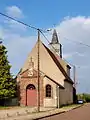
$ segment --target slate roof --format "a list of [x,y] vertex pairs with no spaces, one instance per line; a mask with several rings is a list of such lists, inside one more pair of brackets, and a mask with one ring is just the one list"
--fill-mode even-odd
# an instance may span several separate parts
[[[62,72],[66,79],[64,79],[72,84],[73,84],[73,82],[69,76],[67,74],[60,62],[59,59],[57,59],[56,55],[52,52],[51,52],[49,48],[48,48],[42,43],[45,48],[55,63],[61,72]],[[59,56],[59,58],[60,58],[60,57]]]
[[[62,58],[59,57],[61,56],[59,56],[56,54],[55,54],[47,47],[40,41],[41,42],[43,46],[49,54],[56,65],[65,77],[65,81],[67,81],[72,84],[74,83],[68,75],[64,68],[65,65],[69,65],[65,62],[64,62]],[[22,70],[21,68],[21,72],[20,70],[19,74],[24,71],[23,70],[25,71],[25,69],[24,69]],[[27,65],[25,65],[26,70],[27,69]],[[37,43],[36,42],[36,44],[37,44]],[[50,77],[50,76],[49,75],[49,77]]]

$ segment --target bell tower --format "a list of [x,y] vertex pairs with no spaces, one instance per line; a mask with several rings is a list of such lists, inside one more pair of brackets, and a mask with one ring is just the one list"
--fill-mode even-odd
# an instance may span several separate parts
[[50,50],[55,53],[60,55],[61,59],[62,57],[62,46],[59,42],[56,30],[54,29],[51,42],[49,45]]
[[34,63],[32,60],[32,56],[29,61],[28,74],[28,76],[33,76]]

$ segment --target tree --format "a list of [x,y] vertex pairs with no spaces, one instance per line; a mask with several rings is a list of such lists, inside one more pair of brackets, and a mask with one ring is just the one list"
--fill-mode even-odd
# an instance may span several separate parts
[[82,93],[84,94],[77,94],[78,100],[81,99],[85,102],[90,102],[90,94],[86,93]]
[[4,45],[0,45],[0,100],[3,100],[11,98],[15,96],[16,92],[15,88],[16,89],[15,79],[14,81],[13,78],[13,77],[10,72],[11,65],[10,65],[8,60],[7,59],[7,54],[6,47]]
[[83,93],[83,96],[86,102],[90,102],[90,94]]

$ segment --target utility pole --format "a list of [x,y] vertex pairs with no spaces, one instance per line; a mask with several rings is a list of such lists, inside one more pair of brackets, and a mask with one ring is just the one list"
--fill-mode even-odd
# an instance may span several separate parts
[[40,69],[40,30],[38,28],[38,64],[37,62],[38,66],[38,77],[37,75],[38,79],[37,77],[38,87],[38,98],[37,96],[38,99],[37,104],[38,102],[37,109],[39,113],[40,111],[40,73],[39,75],[40,71],[39,73]]
[[73,75],[74,79],[73,77],[74,81],[74,87],[76,90],[76,68],[74,64],[73,69]]

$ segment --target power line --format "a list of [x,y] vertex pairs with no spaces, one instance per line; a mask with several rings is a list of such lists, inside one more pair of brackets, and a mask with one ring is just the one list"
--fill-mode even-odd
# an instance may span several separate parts
[[[44,30],[35,27],[28,24],[27,24],[21,21],[18,20],[5,14],[0,12],[0,15],[2,15],[2,16],[6,17],[14,21],[15,21],[28,27],[32,28],[32,29],[38,30],[43,33],[43,32],[46,33],[46,32],[49,32],[48,30],[46,31],[46,30]],[[79,42],[74,40],[71,40],[65,37],[62,37],[70,41],[75,42],[75,43],[78,43],[87,47],[90,47],[90,45],[88,45],[82,42]],[[43,34],[44,37],[47,37]],[[45,38],[46,40],[47,38]],[[60,34],[60,33],[57,33]],[[42,31],[44,31],[42,32]]]
[[90,47],[90,45],[88,45],[82,42],[80,42],[73,40],[69,39],[65,37],[64,38],[68,40],[76,43],[79,44],[83,45],[87,47]]
[[[26,26],[41,32],[41,33],[48,42],[48,43],[50,43],[49,40],[47,38],[44,34],[45,32],[48,32],[44,30],[35,27],[27,24],[25,23],[7,15],[3,13],[0,12],[0,15],[4,16],[4,17],[6,17],[21,24],[25,25]],[[53,48],[55,49],[52,45]],[[44,31],[42,32],[42,31]],[[44,33],[43,32],[44,32]]]
[[[73,76],[74,78],[73,77],[74,81],[74,86],[76,89],[76,66],[72,64],[65,59],[63,57],[63,60],[67,62],[67,63],[73,67]],[[40,31],[41,33],[48,42],[50,44],[49,40],[48,39],[44,34],[42,31]],[[54,46],[51,45],[57,54],[59,55],[54,47]]]
[[1,15],[10,19],[24,25],[33,29],[38,30],[45,32],[46,31],[35,27],[31,25],[29,25],[25,23],[14,18],[5,14],[0,12],[0,16]]
[[40,67],[39,62],[39,45],[40,35],[41,29],[39,29],[35,27],[32,26],[20,21],[13,18],[9,16],[2,13],[0,13],[2,15],[6,17],[19,23],[31,28],[37,30],[38,32],[38,54],[37,52],[38,56],[38,78],[37,76],[38,82],[38,102],[37,109],[38,107],[38,112],[40,112],[40,84],[39,71],[40,71],[39,68]]
[[[78,44],[78,43],[87,47],[90,47],[90,45],[88,45],[84,43],[76,41],[71,40],[65,37],[64,38],[68,40],[69,40]],[[71,62],[68,62],[64,57],[63,60],[64,60],[70,65],[74,67],[76,65],[69,63]],[[48,42],[50,44],[49,40],[48,39],[45,35],[45,34],[42,33],[42,34],[44,37]],[[47,30],[47,33],[50,33],[48,32],[52,30],[50,29],[51,30]],[[54,48],[55,52],[57,52],[53,46],[52,47]],[[49,34],[52,35],[52,33]],[[80,68],[80,66],[77,67]],[[58,52],[57,54],[59,55]],[[59,34],[60,34],[60,33],[59,32]]]
[[[43,32],[46,33],[46,32],[49,32],[48,30],[46,31],[46,30],[43,30],[27,24],[14,18],[9,16],[5,14],[0,12],[0,15],[4,16],[4,17],[6,17],[12,20],[24,25],[33,29],[38,30],[43,33]],[[90,45],[88,45],[82,42],[79,42],[74,40],[71,40],[65,37],[62,37],[70,41],[77,43],[77,44],[80,44],[86,46],[86,47],[90,47]],[[43,34],[44,37],[46,36]],[[58,33],[59,35],[60,33]],[[44,31],[42,32],[42,31]],[[47,38],[46,39],[47,39]]]
[[[50,43],[48,39],[42,31],[40,31],[43,36],[47,41],[49,43]],[[53,47],[53,46],[52,45],[52,47]],[[55,49],[55,48],[54,47],[54,49]]]
[[[48,39],[42,31],[40,31],[43,36],[47,41],[50,45],[50,43]],[[69,65],[74,66],[74,65],[70,63],[64,58],[62,59],[65,60]],[[58,55],[59,55],[53,45],[51,45],[52,47]]]
[[[62,37],[65,39],[71,41],[77,44],[84,45],[82,46],[90,47],[90,45],[86,44],[85,43],[74,40],[72,40],[64,36]],[[53,34],[48,31],[50,30],[47,30],[47,34],[48,32],[51,36]],[[60,34],[59,32],[58,34]]]
[[[41,33],[48,42],[50,44],[49,40],[48,39],[44,34],[45,33],[49,31],[47,30],[48,31],[40,29],[33,26],[27,24],[12,17],[0,12],[0,16],[1,15],[10,19],[24,25],[31,28],[41,32]],[[68,61],[63,58],[63,59],[71,65],[73,66],[74,65],[68,62]],[[79,43],[84,45],[86,44],[83,43]],[[57,52],[53,46],[52,46],[55,51]],[[90,47],[89,45],[85,45],[89,47]],[[63,37],[66,39],[67,39],[67,38]],[[76,41],[75,41],[73,42],[78,42]],[[44,32],[44,33],[43,34],[43,32]],[[68,40],[69,40],[70,39],[68,39]]]

